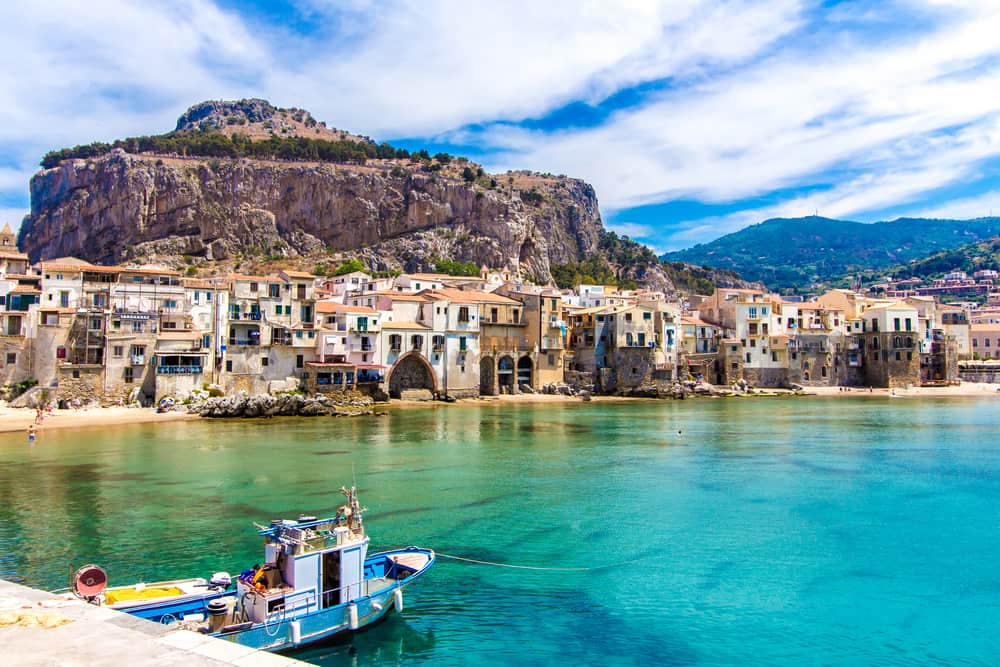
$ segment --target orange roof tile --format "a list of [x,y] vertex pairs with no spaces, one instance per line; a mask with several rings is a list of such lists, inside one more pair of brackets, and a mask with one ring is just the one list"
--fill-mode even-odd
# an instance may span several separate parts
[[522,305],[518,301],[497,294],[477,291],[467,291],[450,288],[442,288],[438,289],[424,290],[419,294],[425,294],[435,299],[440,299],[458,303],[490,303],[516,305]]

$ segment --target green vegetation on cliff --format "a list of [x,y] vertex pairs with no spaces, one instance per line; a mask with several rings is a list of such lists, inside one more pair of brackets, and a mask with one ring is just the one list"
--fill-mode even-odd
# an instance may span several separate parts
[[[398,149],[385,142],[379,144],[348,139],[332,140],[295,136],[281,137],[274,135],[256,142],[246,135],[237,133],[230,136],[219,132],[189,131],[121,139],[111,143],[99,142],[51,151],[41,159],[42,168],[53,168],[63,160],[76,158],[83,159],[102,156],[117,148],[133,154],[143,153],[220,158],[239,158],[298,160],[337,163],[363,163],[370,158],[393,159],[405,159],[410,157],[410,151]],[[425,150],[413,155],[421,159],[430,159]]]

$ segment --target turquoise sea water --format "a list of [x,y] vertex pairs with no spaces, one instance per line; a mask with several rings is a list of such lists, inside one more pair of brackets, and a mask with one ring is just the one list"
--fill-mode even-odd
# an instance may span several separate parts
[[103,565],[114,582],[237,571],[261,560],[261,545],[249,522],[334,510],[341,500],[335,489],[357,477],[373,549],[418,543],[446,554],[519,565],[596,568],[586,572],[554,572],[487,567],[443,559],[407,592],[404,612],[351,639],[295,655],[325,665],[440,664],[997,664],[1000,660],[1000,437],[1000,401],[992,397],[966,400],[796,399],[519,405],[495,404],[392,410],[388,418],[199,422],[46,432],[30,447],[22,434],[0,434],[0,576],[44,588],[65,587],[72,569],[89,561]]

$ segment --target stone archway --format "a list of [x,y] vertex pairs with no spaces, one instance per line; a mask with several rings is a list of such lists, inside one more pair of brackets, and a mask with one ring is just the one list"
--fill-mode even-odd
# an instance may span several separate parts
[[495,359],[491,357],[483,357],[480,362],[480,395],[497,395]]
[[394,398],[400,398],[403,391],[417,389],[427,389],[434,395],[437,391],[435,373],[430,365],[419,352],[411,352],[398,359],[389,372],[387,384],[390,396]]
[[525,384],[533,387],[533,363],[530,357],[524,356],[519,359],[517,365],[517,382],[518,386]]
[[498,382],[500,393],[512,393],[514,388],[516,377],[514,360],[509,356],[504,356],[499,359],[497,368]]

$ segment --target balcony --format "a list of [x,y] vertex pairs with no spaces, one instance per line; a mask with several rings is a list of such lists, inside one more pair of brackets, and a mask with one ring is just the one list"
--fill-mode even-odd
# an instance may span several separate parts
[[130,360],[131,365],[143,365],[146,363],[146,359],[144,355],[131,355]]

